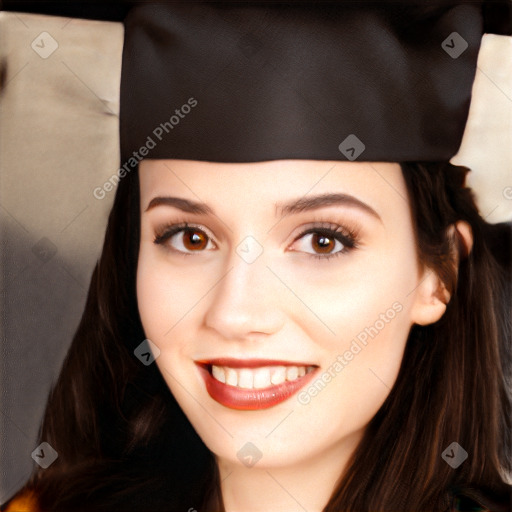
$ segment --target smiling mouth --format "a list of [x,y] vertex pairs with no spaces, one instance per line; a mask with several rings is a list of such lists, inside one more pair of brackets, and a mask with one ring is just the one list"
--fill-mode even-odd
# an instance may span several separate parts
[[310,381],[318,366],[306,364],[296,364],[280,361],[219,359],[208,361],[195,362],[205,383],[207,392],[215,401],[229,408],[243,410],[255,410],[268,408],[276,405],[288,399],[297,392]]

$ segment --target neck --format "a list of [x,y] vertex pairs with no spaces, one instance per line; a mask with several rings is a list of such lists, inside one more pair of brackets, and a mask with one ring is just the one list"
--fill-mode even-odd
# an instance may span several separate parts
[[336,446],[330,445],[325,451],[287,466],[277,465],[262,465],[263,459],[251,468],[233,461],[217,458],[223,500],[225,512],[283,512],[321,512],[327,504],[335,488],[346,468],[350,458],[362,436],[360,431],[340,441]]

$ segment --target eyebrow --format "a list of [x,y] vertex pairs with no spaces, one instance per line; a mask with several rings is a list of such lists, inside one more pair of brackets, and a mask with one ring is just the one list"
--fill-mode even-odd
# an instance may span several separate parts
[[[358,208],[371,215],[381,221],[381,219],[377,212],[370,206],[357,198],[351,195],[339,193],[327,193],[318,195],[306,197],[302,197],[285,203],[275,203],[276,215],[280,212],[284,215],[319,209],[324,207],[335,206],[346,206]],[[148,211],[158,206],[169,206],[177,208],[185,212],[195,214],[214,214],[214,211],[206,204],[183,198],[167,196],[157,196],[150,201],[145,211]]]
[[152,199],[145,210],[146,212],[155,207],[164,205],[174,207],[188,213],[197,214],[214,214],[213,210],[208,205],[187,199],[175,197],[163,196],[159,196]]
[[376,218],[382,222],[381,218],[377,212],[370,206],[352,195],[340,193],[328,193],[312,196],[305,196],[295,200],[285,203],[280,203],[276,204],[276,215],[279,210],[284,215],[313,210],[325,207],[334,206],[345,206],[354,207],[360,209]]

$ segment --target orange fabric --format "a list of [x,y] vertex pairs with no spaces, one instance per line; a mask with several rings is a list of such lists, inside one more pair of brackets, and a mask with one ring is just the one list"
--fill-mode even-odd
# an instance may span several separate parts
[[14,497],[11,501],[8,506],[5,510],[5,512],[38,512],[38,508],[37,501],[35,494],[29,491],[25,491]]

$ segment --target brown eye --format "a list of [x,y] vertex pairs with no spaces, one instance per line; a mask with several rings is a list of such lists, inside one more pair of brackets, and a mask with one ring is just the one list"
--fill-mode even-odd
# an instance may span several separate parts
[[346,254],[357,247],[355,234],[346,229],[336,225],[332,225],[332,227],[324,226],[311,228],[302,233],[295,239],[293,251],[303,252],[314,258],[324,260],[328,260],[333,257]]
[[208,237],[202,232],[198,230],[192,229],[183,230],[183,244],[186,249],[194,251],[204,249],[207,245],[208,241]]
[[311,239],[311,245],[317,253],[324,254],[328,254],[332,252],[336,244],[335,240],[323,234],[319,233],[314,233]]
[[169,226],[163,233],[155,235],[154,243],[168,247],[177,252],[188,254],[202,252],[216,247],[211,238],[201,229],[197,227],[182,224]]

